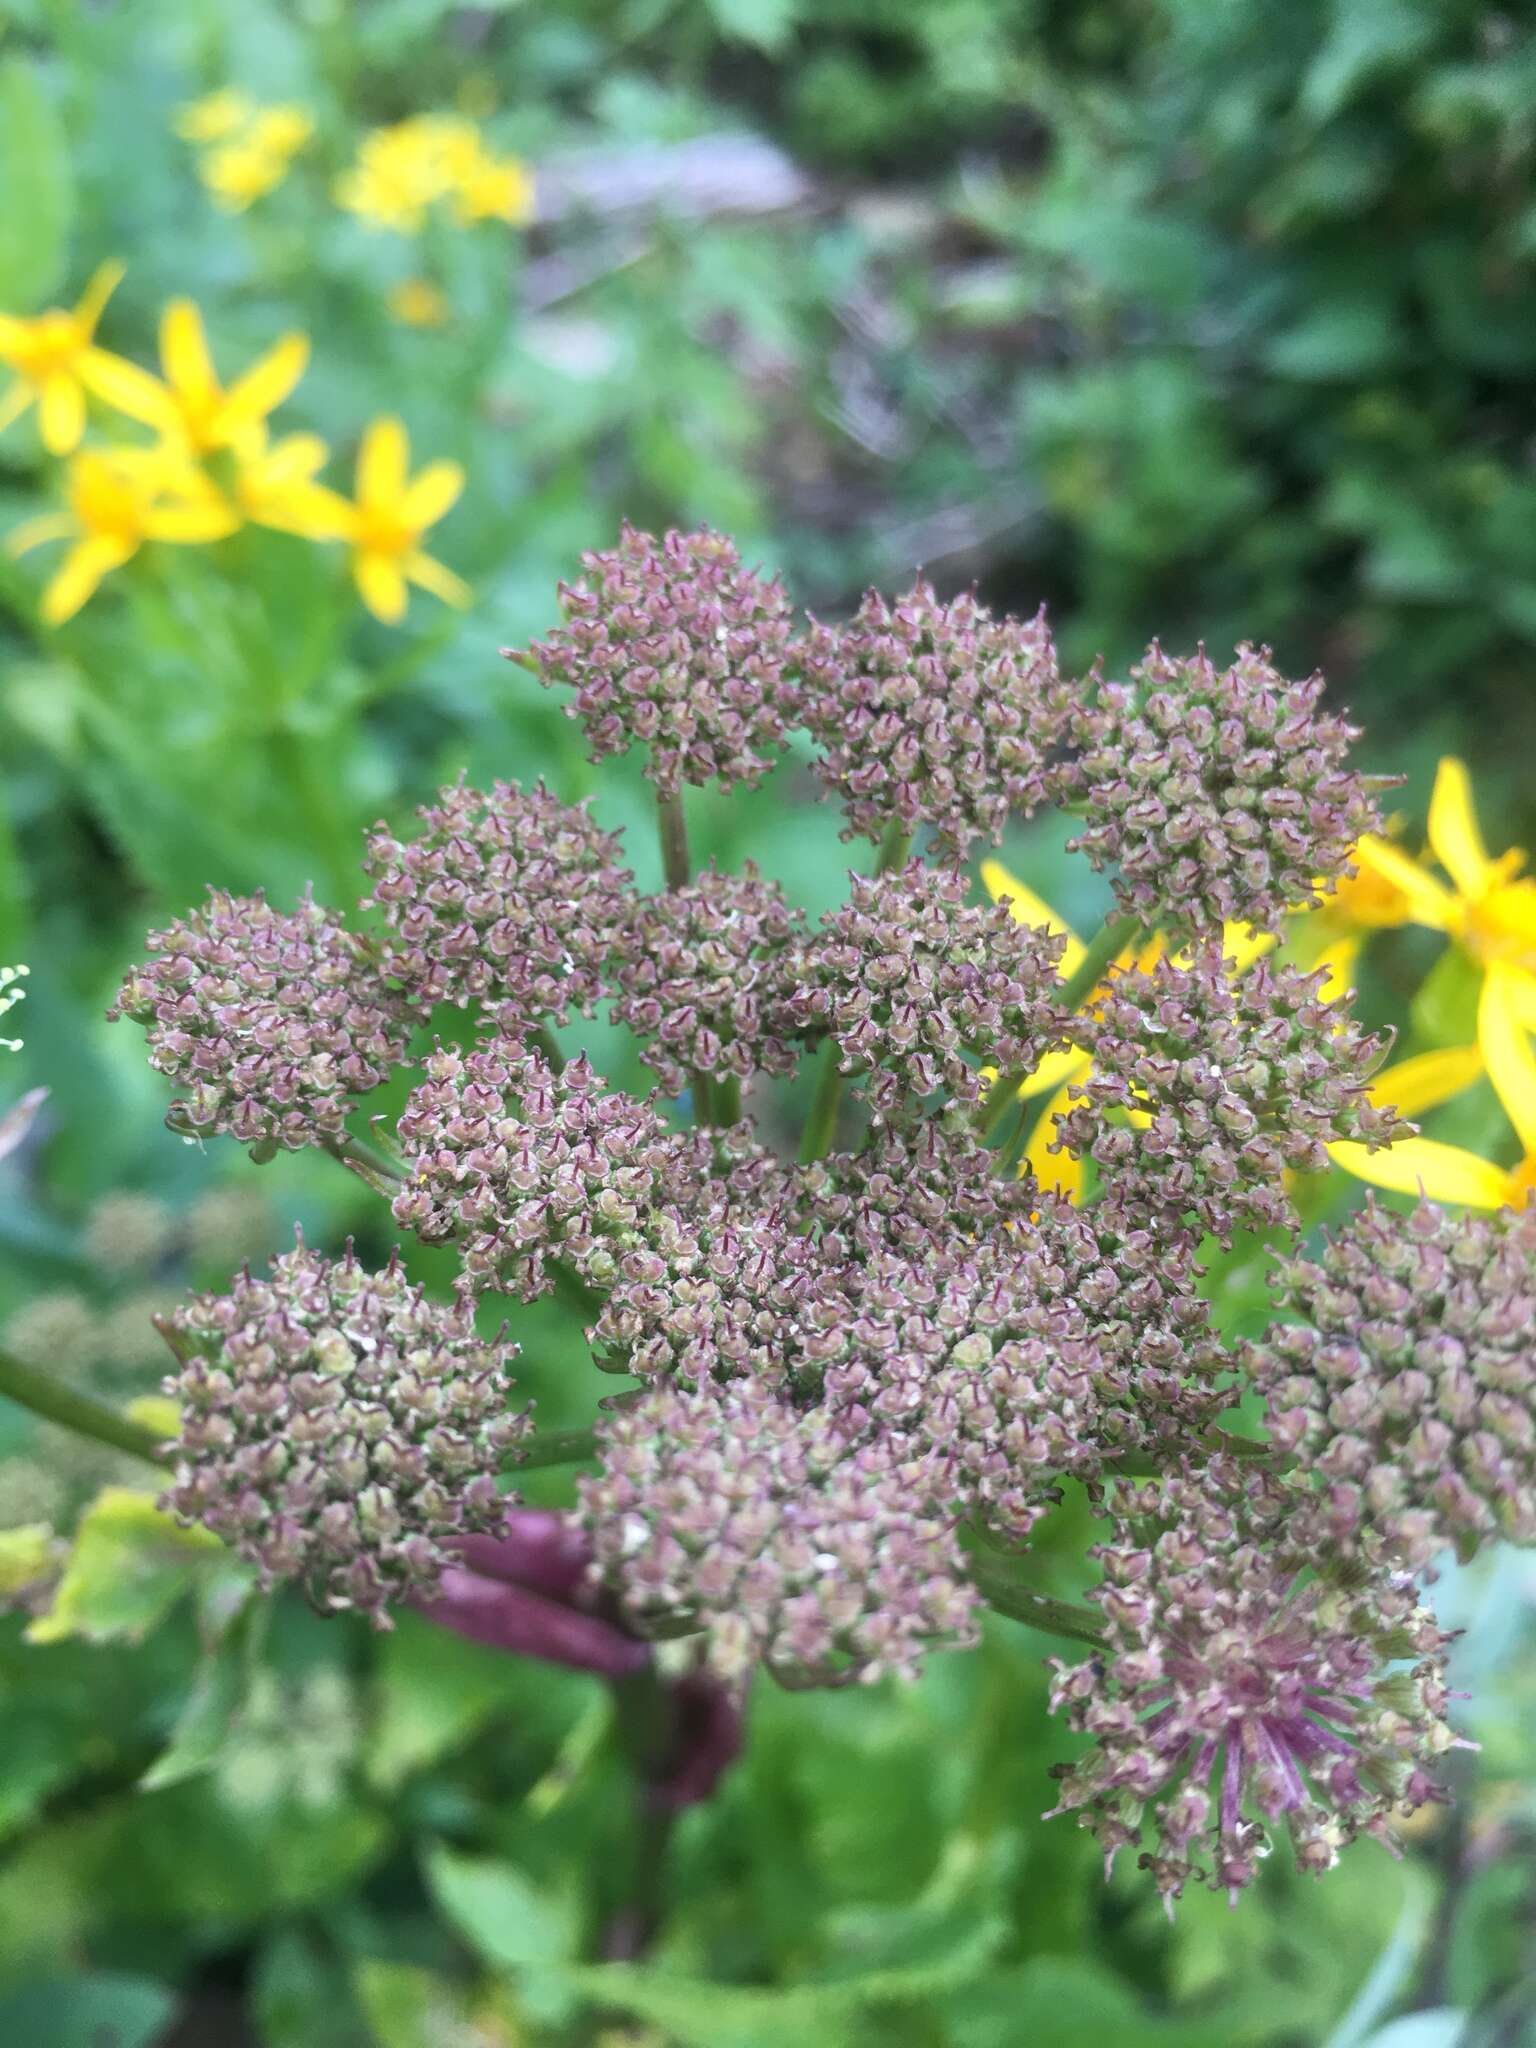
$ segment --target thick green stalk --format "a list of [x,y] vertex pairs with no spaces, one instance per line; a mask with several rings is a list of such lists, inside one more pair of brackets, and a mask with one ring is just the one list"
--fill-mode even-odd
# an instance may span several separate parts
[[390,1200],[407,1178],[404,1168],[385,1154],[349,1132],[344,1132],[337,1136],[322,1140],[323,1149],[354,1173],[386,1200]]
[[669,796],[658,794],[658,828],[665,884],[670,891],[687,887],[692,875],[692,865],[683,803],[680,792]]
[[[1124,916],[1107,919],[1088,946],[1076,969],[1061,984],[1055,996],[1060,1008],[1069,1015],[1076,1012],[1099,984],[1112,960],[1135,944],[1142,929],[1137,919]],[[1029,1074],[1022,1070],[1001,1074],[978,1106],[974,1120],[983,1137],[990,1138],[1000,1126]]]
[[595,1454],[595,1430],[589,1428],[536,1432],[527,1444],[517,1467],[521,1470],[534,1469],[583,1462]]
[[969,1561],[973,1580],[984,1601],[997,1612],[1041,1630],[1099,1647],[1103,1646],[1104,1625],[1094,1610],[1039,1593],[1013,1583],[1007,1572],[996,1569],[983,1553],[973,1553]]
[[0,1393],[42,1418],[112,1448],[162,1467],[168,1462],[166,1447],[156,1433],[124,1416],[114,1408],[6,1354],[0,1352]]
[[565,1063],[565,1057],[551,1031],[545,1026],[540,1025],[534,1029],[532,1035],[533,1041],[542,1053],[553,1071],[557,1074],[561,1072]]
[[1210,1456],[1223,1455],[1248,1463],[1267,1461],[1269,1469],[1278,1472],[1290,1469],[1296,1461],[1291,1454],[1276,1454],[1271,1445],[1213,1426],[1189,1441],[1172,1444],[1162,1457],[1147,1451],[1128,1451],[1116,1457],[1108,1469],[1109,1476],[1144,1477],[1158,1475],[1177,1465],[1191,1451]]

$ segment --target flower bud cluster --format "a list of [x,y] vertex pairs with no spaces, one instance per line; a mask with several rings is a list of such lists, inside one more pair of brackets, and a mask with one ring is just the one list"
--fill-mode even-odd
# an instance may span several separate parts
[[549,1262],[560,1259],[586,1283],[602,1289],[612,1283],[622,1254],[668,1228],[670,1205],[684,1204],[711,1164],[700,1140],[670,1131],[649,1103],[608,1091],[584,1055],[557,1073],[539,1051],[498,1038],[475,1052],[440,1047],[424,1064],[426,1079],[409,1097],[398,1126],[407,1157],[407,1180],[393,1204],[395,1220],[431,1243],[458,1240],[464,1272],[474,1287],[496,1286],[532,1299],[554,1284]]
[[581,1506],[601,1571],[618,1585],[629,1617],[645,1633],[664,1633],[680,1626],[702,1629],[711,1668],[731,1683],[743,1683],[758,1662],[786,1683],[833,1685],[915,1673],[924,1650],[973,1642],[976,1606],[949,1520],[928,1503],[887,1442],[849,1443],[825,1410],[800,1411],[750,1380],[719,1389],[659,1385],[614,1411],[601,1433],[599,1476],[581,1482]]
[[1027,814],[1045,799],[1047,757],[1065,735],[1077,692],[1062,680],[1043,611],[1030,621],[995,617],[969,593],[945,605],[922,577],[905,596],[891,603],[872,590],[846,627],[813,624],[801,648],[804,722],[822,746],[816,772],[844,802],[848,835],[879,839],[893,822],[909,835],[926,822],[943,854],[962,861],[977,836],[997,843],[1011,811]]
[[793,719],[793,693],[785,670],[791,612],[782,585],[745,570],[733,541],[707,530],[656,537],[625,525],[616,550],[584,554],[582,580],[559,588],[565,624],[513,657],[532,669],[545,686],[564,684],[576,692],[567,712],[583,722],[594,762],[643,741],[649,753],[645,772],[665,798],[675,797],[683,784],[756,785],[786,744],[786,718]]
[[152,960],[128,974],[108,1017],[129,1016],[146,1028],[150,1063],[181,1089],[172,1106],[172,1124],[197,1137],[226,1133],[244,1142],[297,1149],[338,1135],[355,1098],[377,1087],[404,1058],[407,1034],[405,1014],[359,942],[308,897],[289,915],[273,910],[260,895],[242,898],[211,890],[209,906],[147,937]]
[[1077,1027],[1094,1060],[1057,1132],[1066,1150],[1095,1161],[1105,1182],[1121,1199],[1192,1217],[1226,1244],[1235,1227],[1295,1227],[1285,1171],[1325,1171],[1328,1143],[1349,1140],[1384,1146],[1412,1128],[1370,1100],[1365,1088],[1391,1041],[1362,1032],[1344,1004],[1321,1001],[1322,971],[1308,975],[1263,959],[1235,974],[1213,943],[1182,962],[1165,955],[1150,968],[1116,972]]
[[182,1367],[164,1383],[183,1414],[167,1508],[213,1530],[258,1567],[265,1582],[300,1577],[325,1607],[357,1609],[387,1628],[387,1602],[433,1590],[459,1536],[498,1528],[506,1507],[495,1480],[531,1427],[531,1418],[506,1409],[513,1345],[477,1339],[471,1303],[462,1297],[451,1306],[429,1301],[396,1264],[371,1274],[350,1254],[333,1263],[301,1246],[273,1261],[268,1279],[239,1274],[226,1295],[196,1295],[162,1326]]
[[1093,708],[1079,713],[1075,732],[1082,751],[1062,787],[1086,805],[1086,827],[1070,845],[1087,853],[1095,868],[1116,867],[1114,886],[1123,910],[1172,936],[1210,934],[1231,920],[1278,933],[1288,911],[1319,902],[1318,888],[1349,872],[1351,851],[1363,834],[1381,829],[1369,784],[1346,764],[1357,729],[1319,709],[1323,679],[1289,682],[1272,667],[1267,650],[1241,646],[1231,667],[1219,671],[1203,651],[1188,659],[1170,658],[1154,643],[1128,683],[1102,683]]
[[686,887],[634,899],[622,930],[613,1017],[652,1043],[642,1055],[667,1093],[681,1093],[693,1072],[714,1080],[794,1072],[797,1054],[784,1035],[786,1006],[794,984],[794,948],[803,931],[803,914],[790,908],[777,884],[764,881],[749,862],[741,875],[720,873],[712,864]]
[[503,1006],[504,1029],[524,1032],[548,1021],[566,1022],[573,1010],[589,1015],[600,997],[633,877],[620,863],[618,836],[599,830],[584,808],[562,804],[540,782],[530,792],[500,781],[486,795],[461,783],[443,790],[436,803],[419,811],[424,830],[402,842],[380,824],[369,837],[365,865],[374,888],[363,906],[380,908],[394,930],[385,965],[419,1005],[489,999]]
[[1007,1069],[1027,1070],[1063,1039],[1064,1021],[1053,1002],[1063,938],[1016,922],[1004,905],[979,907],[967,904],[968,880],[960,870],[926,868],[915,862],[900,872],[869,878],[850,876],[850,901],[829,915],[807,947],[788,1012],[802,1036],[827,1033],[838,1048],[843,1069],[856,1075],[878,1119],[895,1117],[943,1088],[961,1100],[974,1100],[980,1089],[979,1060],[984,1057]]
[[1106,1650],[1074,1666],[1058,1664],[1051,1705],[1094,1745],[1078,1763],[1060,1769],[1059,1812],[1076,1809],[1112,1861],[1120,1849],[1151,1841],[1139,1859],[1169,1904],[1191,1880],[1235,1896],[1254,1879],[1277,1825],[1286,1827],[1300,1868],[1319,1874],[1362,1832],[1392,1844],[1391,1820],[1441,1796],[1430,1774],[1456,1740],[1446,1722],[1445,1637],[1419,1603],[1410,1579],[1381,1573],[1335,1581],[1307,1572],[1308,1559],[1287,1544],[1287,1503],[1280,1483],[1218,1459],[1203,1471],[1117,1492],[1115,1539],[1094,1551],[1104,1574],[1094,1596],[1107,1626]]
[[1454,1217],[1426,1201],[1404,1216],[1371,1201],[1317,1255],[1284,1260],[1274,1280],[1278,1304],[1305,1317],[1305,1323],[1275,1323],[1246,1356],[1251,1374],[1268,1399],[1267,1429],[1278,1450],[1297,1454],[1318,1482],[1328,1542],[1419,1570],[1450,1544],[1468,1555],[1484,1539],[1536,1544],[1536,1209]]

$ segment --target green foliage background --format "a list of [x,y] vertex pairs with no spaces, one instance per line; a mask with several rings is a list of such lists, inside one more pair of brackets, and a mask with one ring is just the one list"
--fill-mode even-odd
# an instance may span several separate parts
[[[164,299],[193,295],[229,369],[300,325],[315,361],[286,417],[349,452],[370,415],[400,411],[419,454],[462,459],[470,484],[433,545],[477,590],[462,619],[421,598],[398,633],[360,616],[328,556],[269,534],[136,566],[59,633],[38,626],[34,566],[0,562],[0,960],[32,963],[23,1053],[0,1079],[52,1091],[36,1143],[0,1169],[0,1317],[70,1296],[96,1333],[57,1361],[130,1393],[154,1382],[115,1310],[229,1270],[211,1250],[209,1196],[259,1179],[246,1161],[178,1145],[134,1035],[99,1020],[143,933],[217,885],[350,898],[360,825],[408,811],[446,777],[539,776],[626,827],[643,882],[656,879],[644,790],[629,763],[597,781],[559,707],[495,657],[551,619],[555,582],[620,520],[720,524],[828,613],[915,565],[1015,609],[1048,600],[1069,659],[1264,638],[1292,672],[1322,664],[1420,810],[1438,750],[1472,759],[1496,847],[1536,832],[1536,501],[1531,436],[1536,340],[1536,44],[1528,9],[1433,0],[515,0],[460,9],[432,0],[5,0],[0,7],[0,307],[26,313],[73,296],[99,260],[129,261],[105,339],[144,362]],[[595,1683],[476,1650],[410,1619],[382,1641],[279,1602],[263,1641],[213,1636],[224,1586],[112,1493],[90,1511],[62,1641],[37,1646],[0,1621],[0,2040],[24,2048],[432,2048],[610,2041],[988,2048],[1104,2041],[1186,2048],[1437,2048],[1534,2040],[1530,1569],[1510,1560],[1452,1580],[1479,1758],[1458,1761],[1460,1802],[1395,1866],[1366,1844],[1319,1887],[1276,1865],[1239,1911],[1193,1896],[1170,1928],[1129,1870],[1103,1886],[1091,1844],[1048,1806],[1045,1641],[1005,1622],[909,1691],[754,1699],[746,1760],[680,1831],[659,1947],[643,1965],[593,1965],[591,1937],[628,1885],[634,1833],[606,1702]],[[365,126],[470,100],[540,173],[598,165],[597,201],[520,235],[443,236],[424,252],[456,308],[441,333],[391,323],[383,294],[416,260],[332,207],[326,187]],[[237,220],[214,210],[170,124],[177,105],[222,83],[312,107],[319,132],[284,187]],[[844,850],[793,758],[761,793],[695,806],[699,853],[757,861],[814,910],[840,895]],[[325,1161],[265,1168],[245,1248],[260,1257],[297,1216],[313,1241],[388,1246],[376,1211]],[[726,138],[738,205],[690,218],[629,210],[626,185],[703,137]],[[540,1307],[518,1329],[545,1420],[579,1424],[594,1398],[562,1323]],[[145,1271],[110,1270],[96,1204],[123,1188],[152,1194],[184,1222]],[[0,1412],[0,1496],[30,1462],[77,1501],[130,1473],[66,1467],[63,1448]],[[49,503],[55,475],[25,423],[0,439],[0,527]],[[1086,922],[1100,901],[1040,832],[1009,848],[1043,893]],[[1237,1263],[1219,1277],[1219,1313],[1237,1329],[1261,1312],[1262,1272]],[[1373,998],[1398,1009],[1423,966],[1410,940],[1389,953]],[[1072,1592],[1082,1523],[1055,1521],[1042,1570]],[[641,1072],[602,1024],[586,1040],[617,1079]]]

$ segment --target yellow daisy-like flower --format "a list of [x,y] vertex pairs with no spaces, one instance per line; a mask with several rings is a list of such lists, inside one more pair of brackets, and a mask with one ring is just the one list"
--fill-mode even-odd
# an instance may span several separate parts
[[1375,1153],[1352,1143],[1329,1146],[1330,1158],[1351,1174],[1377,1186],[1483,1210],[1521,1206],[1536,1189],[1536,1059],[1529,1036],[1536,1023],[1529,976],[1505,962],[1495,960],[1486,971],[1480,991],[1477,1044],[1422,1054],[1384,1070],[1371,1084],[1371,1098],[1411,1116],[1437,1109],[1486,1073],[1518,1137],[1524,1155],[1516,1167],[1505,1168],[1464,1148],[1422,1137],[1408,1138]]
[[463,580],[423,551],[420,541],[427,530],[445,515],[461,494],[465,474],[458,463],[444,459],[430,463],[412,480],[409,475],[409,443],[404,425],[395,417],[383,417],[369,424],[359,448],[354,501],[326,493],[333,517],[332,534],[351,543],[354,579],[365,606],[383,623],[396,624],[406,615],[409,584],[414,583],[454,606],[468,606],[473,594]]
[[143,405],[156,388],[153,378],[129,362],[96,346],[94,337],[104,306],[125,272],[121,262],[100,265],[74,309],[55,308],[28,318],[0,313],[0,362],[14,371],[14,381],[0,399],[0,432],[37,403],[43,444],[53,456],[69,455],[78,447],[85,429],[87,391],[122,410],[124,393]]
[[406,234],[420,233],[429,209],[439,201],[450,201],[454,218],[463,226],[491,217],[521,225],[533,216],[533,178],[519,159],[498,157],[486,149],[477,124],[461,115],[418,115],[389,127],[372,130],[360,142],[356,163],[338,178],[333,188],[337,203],[374,226]]
[[41,613],[47,624],[63,624],[89,600],[105,576],[129,561],[147,540],[203,544],[223,537],[238,526],[238,518],[200,471],[158,450],[83,451],[70,462],[67,481],[68,511],[28,520],[7,537],[8,551],[15,557],[52,540],[70,540],[70,549],[42,595]]
[[[1021,1100],[1049,1096],[1036,1119],[1020,1159],[1020,1173],[1032,1171],[1044,1190],[1059,1192],[1074,1203],[1081,1197],[1083,1178],[1082,1162],[1068,1153],[1049,1150],[1058,1117],[1066,1113],[1073,1089],[1081,1085],[1093,1065],[1088,1051],[1070,1046],[1047,1056],[1018,1090]],[[1014,920],[1064,936],[1065,944],[1059,968],[1060,979],[1071,979],[1087,953],[1083,942],[1051,908],[999,860],[988,858],[981,865],[981,880],[994,900],[1007,899]],[[1226,953],[1238,971],[1272,948],[1274,940],[1245,926],[1227,925],[1222,936]],[[1158,933],[1143,944],[1121,952],[1106,971],[1149,970],[1164,953],[1166,944]],[[1085,1010],[1099,995],[1103,982],[1086,994],[1080,1007]]]
[[172,440],[200,454],[258,444],[266,417],[293,392],[309,360],[309,341],[302,333],[288,333],[227,387],[218,380],[200,313],[192,302],[179,298],[165,307],[160,326],[160,353],[165,384],[146,377],[147,389],[120,390],[113,402]]
[[1467,767],[1456,757],[1444,757],[1439,764],[1429,811],[1427,834],[1431,853],[1450,881],[1443,881],[1427,863],[1416,861],[1383,839],[1363,839],[1356,853],[1362,866],[1399,893],[1408,906],[1405,919],[1448,934],[1481,969],[1506,964],[1531,981],[1536,1000],[1536,879],[1521,873],[1527,860],[1524,852],[1513,848],[1494,859],[1487,853],[1477,820]]
[[329,458],[329,448],[318,435],[298,432],[268,444],[263,434],[260,443],[237,455],[230,497],[243,520],[304,538],[322,540],[337,538],[336,494],[317,483],[318,475]]
[[304,147],[314,132],[314,120],[304,107],[286,102],[263,108],[235,90],[225,89],[180,109],[175,123],[177,131],[187,141],[207,146],[198,163],[199,178],[226,211],[241,212],[283,182],[295,154]]
[[462,170],[453,194],[453,210],[461,223],[470,224],[485,219],[498,219],[513,225],[526,225],[535,215],[535,187],[531,171],[517,158],[498,158],[482,152]]

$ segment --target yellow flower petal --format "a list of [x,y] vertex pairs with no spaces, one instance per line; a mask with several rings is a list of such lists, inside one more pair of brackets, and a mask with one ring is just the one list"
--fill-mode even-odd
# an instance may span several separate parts
[[217,388],[217,378],[199,309],[190,300],[178,299],[169,303],[163,311],[160,326],[160,352],[165,378],[179,396],[201,398]]
[[461,465],[451,460],[440,460],[428,464],[405,490],[401,503],[401,522],[419,534],[440,520],[457,500],[464,488],[465,474]]
[[1239,973],[1273,949],[1277,942],[1274,936],[1244,924],[1226,923],[1223,928],[1223,955]]
[[208,543],[225,537],[236,530],[240,523],[239,517],[220,497],[212,496],[206,499],[193,499],[146,508],[143,517],[144,537],[168,542],[188,544]]
[[1498,1209],[1511,1201],[1512,1177],[1502,1169],[1461,1148],[1422,1138],[1410,1138],[1374,1152],[1356,1143],[1340,1142],[1327,1147],[1333,1161],[1352,1175],[1374,1185],[1412,1195],[1423,1194],[1437,1200],[1482,1209]]
[[1066,943],[1060,970],[1064,979],[1074,974],[1085,953],[1083,944],[1070,927],[1034,892],[997,859],[989,858],[982,861],[980,872],[983,883],[995,901],[1009,899],[1010,912],[1015,921],[1065,936]]
[[159,380],[132,362],[94,346],[83,353],[79,366],[81,380],[93,394],[119,413],[165,432],[176,424],[177,414],[173,398]]
[[1518,1135],[1525,1155],[1536,1155],[1536,1059],[1519,1009],[1519,982],[1525,978],[1496,962],[1486,972],[1480,998],[1478,1022],[1479,1046],[1489,1077]]
[[398,624],[405,614],[408,602],[407,584],[397,557],[359,551],[354,559],[354,578],[365,606],[384,624]]
[[89,341],[93,336],[105,305],[125,274],[125,266],[121,261],[110,260],[97,267],[74,311],[76,327],[82,341]]
[[392,416],[384,416],[373,421],[364,432],[357,459],[357,495],[361,503],[386,505],[396,510],[406,487],[409,457],[408,439],[403,422]]
[[1068,1082],[1080,1080],[1091,1066],[1091,1056],[1077,1047],[1070,1047],[1046,1055],[1020,1088],[1019,1098],[1027,1099],[1063,1086]]
[[310,344],[306,335],[295,331],[281,338],[278,343],[230,386],[221,415],[221,425],[226,436],[233,440],[241,430],[261,421],[289,396],[303,374],[309,360]]
[[1051,1153],[1049,1147],[1056,1134],[1056,1119],[1067,1111],[1069,1104],[1069,1086],[1063,1086],[1042,1110],[1021,1156],[1019,1174],[1033,1172],[1043,1190],[1060,1192],[1068,1201],[1077,1202],[1081,1198],[1083,1179],[1082,1163],[1066,1151]]
[[1311,971],[1325,970],[1325,978],[1319,989],[1319,997],[1327,1003],[1342,1000],[1350,990],[1362,943],[1359,935],[1338,938],[1324,946],[1311,963]]
[[79,445],[85,429],[85,407],[83,390],[75,376],[66,372],[56,372],[44,382],[40,396],[40,431],[46,450],[57,457],[69,454]]
[[1440,761],[1430,803],[1427,829],[1430,846],[1464,898],[1476,898],[1486,890],[1491,877],[1491,866],[1476,819],[1468,771],[1463,760],[1447,756]]
[[1378,1074],[1368,1087],[1369,1098],[1380,1107],[1395,1108],[1402,1116],[1411,1118],[1438,1107],[1473,1084],[1483,1071],[1483,1055],[1478,1045],[1430,1051],[1399,1062]]
[[136,543],[103,536],[87,536],[73,547],[44,592],[41,608],[42,618],[51,625],[62,624],[77,613],[94,593],[105,576],[128,560],[136,551]]
[[412,581],[454,608],[467,609],[473,604],[473,590],[467,583],[444,565],[424,553],[416,552],[406,559],[403,566],[405,575]]
[[1355,861],[1401,891],[1407,902],[1410,920],[1444,932],[1454,929],[1459,917],[1456,897],[1418,863],[1384,840],[1368,834],[1360,840],[1354,850]]

